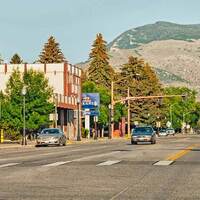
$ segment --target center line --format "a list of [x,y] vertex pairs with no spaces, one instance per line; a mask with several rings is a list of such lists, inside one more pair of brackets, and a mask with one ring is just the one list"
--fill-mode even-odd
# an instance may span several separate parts
[[170,156],[165,160],[169,161],[174,161],[183,156],[190,152],[190,151],[196,147],[197,147],[197,144],[194,144],[188,147],[183,150],[179,151],[179,152],[174,154]]

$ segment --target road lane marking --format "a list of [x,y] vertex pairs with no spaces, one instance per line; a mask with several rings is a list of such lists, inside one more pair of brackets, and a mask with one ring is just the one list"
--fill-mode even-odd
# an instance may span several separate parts
[[[68,154],[72,152],[82,151],[82,152],[90,150],[91,152],[94,148],[94,150],[99,150],[107,148],[107,146],[103,145],[105,146],[98,147],[82,148],[67,150],[63,148],[69,148],[67,146],[65,147],[60,149],[60,151],[53,152],[47,153],[41,153],[37,155],[37,158],[40,158],[53,155],[66,154],[66,153]],[[0,162],[10,161],[13,161],[19,159],[25,160],[28,159],[35,158],[35,155],[30,155],[30,154],[28,155],[18,156],[7,158],[2,158],[1,157]],[[27,153],[36,153],[40,150],[37,150],[33,152],[24,152]],[[20,151],[19,153],[21,153]]]
[[194,144],[189,146],[183,150],[179,151],[179,152],[172,155],[166,158],[167,161],[174,161],[180,158],[188,153],[193,149],[198,146],[196,145],[198,144]]
[[128,190],[128,187],[127,187],[112,197],[110,200],[113,200],[120,196],[121,194]]
[[4,164],[0,165],[0,168],[8,167],[18,165],[20,163],[7,163],[9,164]]
[[120,151],[117,151],[113,152],[105,153],[101,154],[88,156],[76,159],[72,160],[75,161],[82,161],[95,158],[100,158],[101,157],[113,155],[122,152]]
[[108,166],[116,164],[121,162],[121,160],[110,160],[103,162],[96,165],[97,166]]
[[153,164],[153,165],[160,166],[166,166],[170,165],[175,161],[162,160],[164,161],[159,161]]
[[62,165],[73,162],[71,161],[59,161],[61,162],[49,163],[51,164],[42,165],[42,167],[54,167]]

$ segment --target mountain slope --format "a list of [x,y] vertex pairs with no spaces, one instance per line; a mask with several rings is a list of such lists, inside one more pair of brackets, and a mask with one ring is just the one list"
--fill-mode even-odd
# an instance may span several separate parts
[[[109,52],[110,58],[110,64],[118,71],[121,65],[128,62],[128,56],[136,56],[144,59],[145,61],[150,63],[153,67],[158,76],[162,83],[166,85],[182,86],[186,86],[197,90],[200,97],[200,24],[192,25],[183,25],[167,22],[156,22],[156,23],[143,26],[136,28],[131,29],[121,34],[108,45]],[[88,65],[88,62],[82,65],[83,67]]]
[[151,24],[132,29],[127,31],[123,33],[111,42],[108,46],[109,48],[112,47],[116,47],[122,49],[132,49],[142,45],[145,44],[155,41],[170,40],[170,39],[177,40],[190,41],[198,39],[200,39],[200,26],[199,24],[195,25],[182,25],[168,22],[164,22],[160,21],[161,22],[156,22],[155,24]]

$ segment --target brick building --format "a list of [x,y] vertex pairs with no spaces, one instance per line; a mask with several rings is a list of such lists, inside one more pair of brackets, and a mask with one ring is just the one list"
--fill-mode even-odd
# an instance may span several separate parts
[[81,69],[66,62],[67,63],[51,64],[0,64],[0,90],[4,91],[6,87],[6,84],[10,76],[14,69],[19,68],[20,72],[24,72],[30,69],[36,70],[37,71],[44,72],[45,76],[49,81],[49,85],[53,87],[54,93],[54,98],[52,98],[57,109],[58,117],[57,125],[64,131],[68,138],[72,139],[76,138],[77,134],[77,108],[78,110],[77,103],[78,99],[80,99],[81,95]]

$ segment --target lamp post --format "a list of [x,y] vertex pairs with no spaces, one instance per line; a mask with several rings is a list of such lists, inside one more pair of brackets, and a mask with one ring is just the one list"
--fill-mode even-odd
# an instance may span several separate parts
[[57,127],[57,113],[58,99],[58,94],[55,94],[53,95],[54,99],[55,106],[54,111],[54,120],[55,124],[54,125],[56,129]]
[[26,101],[25,97],[27,92],[26,86],[23,86],[21,93],[23,97],[23,132],[22,145],[27,145],[26,136],[26,129],[25,131],[26,127],[26,122],[25,119],[26,121],[25,116],[26,118],[25,113],[25,108],[26,110],[25,105],[25,99]]
[[[94,119],[94,127],[95,131],[94,140],[97,140],[97,117],[95,114]],[[97,107],[97,102],[95,101],[94,100],[94,104],[95,112]]]
[[112,108],[110,103],[109,106],[109,127],[108,128],[109,132],[109,136],[108,136],[110,140],[112,138],[111,129],[112,129],[111,126],[111,110]]
[[172,110],[173,106],[177,103],[173,103],[175,104],[170,105],[170,117],[171,127],[173,127],[173,115]]
[[80,130],[80,100],[78,97],[77,102],[78,114],[77,112],[78,116],[77,115],[78,118],[77,120],[78,124],[77,122],[78,127],[77,132],[77,141],[81,141]]

